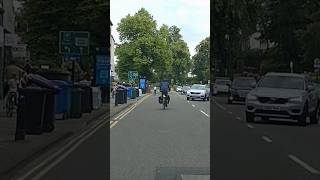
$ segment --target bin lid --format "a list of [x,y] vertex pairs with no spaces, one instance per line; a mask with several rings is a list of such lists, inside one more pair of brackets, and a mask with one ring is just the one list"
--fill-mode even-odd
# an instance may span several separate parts
[[60,87],[69,87],[73,85],[68,82],[61,80],[51,80],[54,84]]
[[60,91],[59,87],[56,85],[51,81],[39,75],[35,74],[29,74],[28,76],[29,80],[31,83],[43,88],[47,88],[52,90],[56,92]]

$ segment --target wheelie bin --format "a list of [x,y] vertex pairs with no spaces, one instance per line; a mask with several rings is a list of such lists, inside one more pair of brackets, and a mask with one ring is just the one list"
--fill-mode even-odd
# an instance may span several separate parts
[[70,113],[70,117],[73,118],[81,118],[82,116],[82,89],[78,87],[74,86],[71,90],[71,100]]
[[85,84],[79,84],[78,87],[80,87],[82,89],[81,100],[81,105],[82,113],[90,113],[92,110],[92,91],[91,87]]
[[55,94],[59,93],[60,90],[58,86],[57,86],[51,81],[39,75],[33,74],[29,74],[29,82],[35,86],[42,87],[45,94],[44,110],[43,125],[42,123],[43,132],[50,132],[54,130],[55,126]]
[[46,94],[46,93],[45,89],[38,87],[29,87],[25,88],[22,88],[18,90],[19,94],[19,99],[24,99],[24,105],[19,104],[18,109],[19,107],[17,118],[17,120],[21,118],[22,124],[26,134],[29,134],[38,135],[43,133],[43,122],[45,114]]
[[92,87],[92,106],[94,110],[99,109],[101,107],[102,103],[101,95],[101,91],[99,87]]
[[55,113],[56,119],[61,119],[63,120],[67,118],[70,111],[71,103],[71,88],[72,88],[71,84],[65,81],[59,80],[51,80],[62,90],[55,96],[56,104],[56,109]]

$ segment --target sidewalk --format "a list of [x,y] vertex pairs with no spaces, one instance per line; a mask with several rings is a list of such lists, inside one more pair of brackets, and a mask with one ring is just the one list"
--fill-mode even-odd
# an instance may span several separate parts
[[119,104],[118,106],[114,106],[114,99],[109,99],[111,100],[110,104],[105,104],[98,110],[94,110],[90,113],[83,114],[82,118],[78,119],[74,119],[58,120],[55,121],[55,130],[50,133],[46,133],[39,135],[26,135],[25,140],[21,141],[14,141],[14,137],[16,125],[16,118],[15,116],[11,118],[5,117],[5,113],[2,107],[2,102],[0,101],[1,110],[0,111],[0,174],[0,178],[8,174],[14,172],[18,168],[29,162],[35,158],[40,154],[48,149],[56,145],[63,140],[71,136],[77,132],[87,127],[87,125],[101,117],[110,115],[110,118],[127,107],[131,105],[142,98],[143,96],[133,99],[128,99],[127,104]]

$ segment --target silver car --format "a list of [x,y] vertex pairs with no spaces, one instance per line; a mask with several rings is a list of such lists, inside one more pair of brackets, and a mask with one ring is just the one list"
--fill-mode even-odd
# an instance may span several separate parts
[[197,99],[202,99],[203,101],[208,100],[209,100],[209,92],[207,90],[205,85],[197,84],[195,84],[191,86],[190,90],[187,91],[187,100],[192,99],[190,100]]
[[256,88],[249,92],[246,98],[246,122],[253,122],[255,117],[261,117],[265,120],[268,120],[270,118],[287,118],[297,120],[299,124],[305,126],[307,116],[310,116],[310,123],[318,123],[319,115],[319,105],[318,99],[315,88],[311,84],[306,76],[301,74],[287,73],[267,73],[258,83]]
[[231,84],[231,80],[227,79],[216,79],[214,85],[213,90],[213,94],[216,95],[220,94],[221,93],[227,94],[229,91],[229,84]]

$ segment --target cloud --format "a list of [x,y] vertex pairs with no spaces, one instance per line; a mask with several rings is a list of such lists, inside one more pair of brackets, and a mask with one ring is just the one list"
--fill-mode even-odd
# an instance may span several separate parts
[[112,29],[112,33],[117,43],[119,43],[118,32],[116,32],[117,25],[120,21],[122,17],[123,18],[128,14],[134,15],[139,9],[143,7],[153,15],[153,17],[157,22],[159,28],[162,24],[166,24],[169,26],[175,25],[181,29],[181,33],[188,46],[190,49],[191,55],[194,55],[195,51],[194,50],[195,46],[202,40],[210,35],[210,0],[143,0],[111,0],[111,20],[115,26]]

